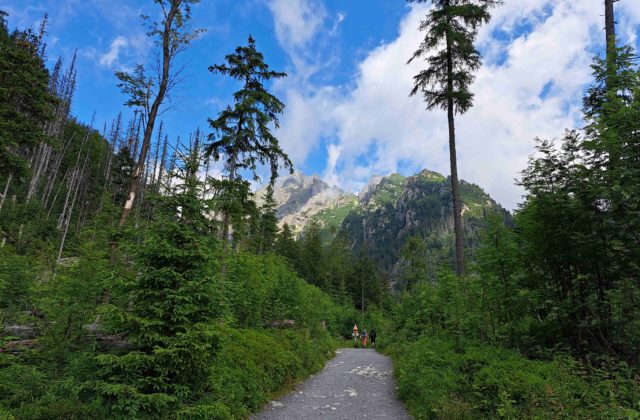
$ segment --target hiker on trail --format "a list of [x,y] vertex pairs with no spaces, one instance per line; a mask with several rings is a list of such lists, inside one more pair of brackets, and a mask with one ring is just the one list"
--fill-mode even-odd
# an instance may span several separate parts
[[359,337],[359,331],[357,325],[358,324],[354,324],[353,331],[352,330],[352,335],[354,343],[354,347],[356,346],[358,337]]
[[372,347],[375,348],[375,343],[377,335],[375,329],[376,328],[372,328],[370,333],[369,335]]
[[367,332],[365,329],[362,334],[362,344],[365,348],[367,344],[367,339],[368,337]]

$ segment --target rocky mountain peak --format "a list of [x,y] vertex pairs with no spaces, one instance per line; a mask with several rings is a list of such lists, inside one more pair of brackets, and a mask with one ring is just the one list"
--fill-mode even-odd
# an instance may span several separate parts
[[[331,214],[336,210],[354,206],[356,202],[356,196],[335,186],[331,186],[325,182],[316,174],[308,176],[297,170],[294,174],[280,178],[274,186],[274,199],[277,204],[276,213],[281,225],[288,224],[294,232],[299,233],[313,218],[328,219],[327,223],[336,218]],[[256,192],[256,200],[259,204],[263,201],[266,194],[266,188],[262,188]]]

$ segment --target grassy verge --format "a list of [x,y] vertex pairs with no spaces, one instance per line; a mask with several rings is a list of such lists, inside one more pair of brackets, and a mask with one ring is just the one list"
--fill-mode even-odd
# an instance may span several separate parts
[[542,419],[561,418],[639,418],[640,393],[638,385],[623,372],[602,374],[580,375],[580,366],[572,359],[568,357],[551,361],[532,361],[514,351],[477,343],[467,343],[463,346],[446,336],[426,336],[414,342],[397,343],[386,348],[394,361],[399,395],[416,419],[447,418],[538,418]]

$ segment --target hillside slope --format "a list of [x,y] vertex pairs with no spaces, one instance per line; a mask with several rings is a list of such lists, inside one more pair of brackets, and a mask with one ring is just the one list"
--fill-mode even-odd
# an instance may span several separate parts
[[[361,192],[358,209],[349,213],[342,225],[352,242],[352,249],[364,248],[369,256],[383,269],[387,272],[392,283],[401,269],[400,253],[407,239],[416,236],[426,241],[430,266],[435,269],[441,261],[453,260],[453,209],[449,179],[435,172],[425,170],[417,174],[406,178],[396,174],[380,179]],[[460,187],[460,192],[463,205],[463,224],[465,232],[465,243],[472,257],[473,250],[478,244],[483,215],[487,212],[494,211],[502,213],[507,220],[511,216],[477,185],[462,181]]]
[[[427,169],[407,178],[396,173],[385,177],[374,176],[357,197],[336,187],[330,186],[315,175],[307,176],[299,172],[279,180],[274,189],[274,195],[277,205],[277,214],[281,225],[288,223],[296,233],[300,234],[311,220],[317,220],[325,232],[336,232],[341,229],[346,233],[354,250],[363,249],[388,276],[392,285],[402,269],[400,253],[407,239],[417,236],[426,242],[430,264],[433,268],[453,258],[453,210],[449,178]],[[463,220],[465,232],[465,242],[471,256],[479,241],[478,237],[483,215],[490,210],[502,213],[507,220],[511,216],[477,185],[462,181],[460,187],[461,198],[463,203]],[[257,192],[258,202],[264,199],[265,189]]]

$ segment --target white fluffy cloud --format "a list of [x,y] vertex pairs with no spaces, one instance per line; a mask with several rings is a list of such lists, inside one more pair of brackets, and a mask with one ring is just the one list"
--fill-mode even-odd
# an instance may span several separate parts
[[322,3],[318,1],[302,0],[269,0],[268,5],[274,16],[276,35],[281,44],[289,47],[298,48],[305,46],[316,34],[321,27],[326,16],[326,12]]
[[318,48],[308,48],[313,42],[321,44],[338,35],[340,25],[345,21],[346,15],[340,11],[336,16],[330,16],[321,0],[265,0],[273,15],[276,36],[280,44],[289,56],[294,69],[288,70],[289,78],[276,83],[276,90],[284,95],[287,108],[278,134],[284,149],[295,163],[302,163],[320,144],[321,140],[334,131],[335,122],[331,116],[332,108],[341,98],[334,86],[315,86],[309,80],[318,71],[331,65],[331,59],[317,52]]
[[[110,69],[116,68],[121,69],[128,70],[135,64],[143,62],[147,60],[147,56],[151,48],[151,41],[144,33],[138,32],[133,32],[125,36],[119,35],[111,42],[107,51],[98,55],[97,60],[99,65],[105,68]],[[83,56],[88,58],[95,57],[97,53],[95,47],[90,47],[81,52]]]
[[126,38],[122,36],[118,36],[118,37],[114,39],[110,45],[109,49],[105,54],[100,55],[99,60],[100,65],[107,67],[111,67],[119,61],[120,55],[122,50],[127,47],[129,43]]
[[[522,192],[514,183],[532,151],[535,136],[552,138],[561,136],[565,128],[579,127],[581,123],[581,97],[591,78],[590,64],[596,49],[603,44],[601,0],[511,0],[494,12],[494,18],[479,34],[478,45],[484,52],[485,64],[478,73],[474,86],[475,106],[466,114],[456,118],[459,173],[462,178],[480,185],[507,208],[514,208],[520,200]],[[309,93],[289,94],[288,109],[280,134],[295,163],[302,164],[313,149],[325,141],[329,157],[324,177],[347,189],[356,190],[375,174],[385,175],[395,171],[411,173],[423,167],[449,174],[449,157],[446,114],[438,110],[427,112],[421,98],[408,96],[412,86],[412,78],[425,64],[420,62],[405,64],[423,37],[416,28],[427,10],[423,7],[412,7],[401,22],[397,39],[373,49],[360,64],[349,91],[345,92],[339,87],[323,86],[316,89],[306,86]],[[640,18],[637,8],[621,7],[618,32],[627,40],[634,40]],[[309,40],[307,31],[300,38]]]

